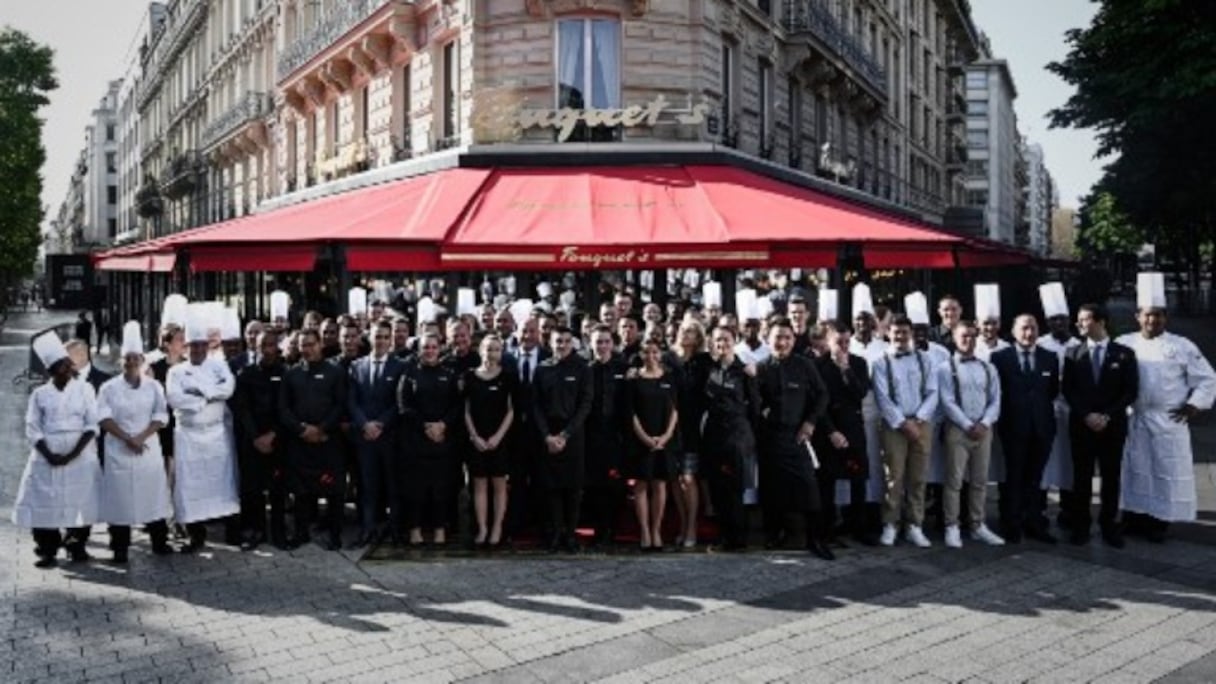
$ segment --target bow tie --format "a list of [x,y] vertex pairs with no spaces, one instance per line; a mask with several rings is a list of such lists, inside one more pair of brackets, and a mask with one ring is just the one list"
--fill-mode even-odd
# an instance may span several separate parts
[[910,356],[912,356],[914,352],[910,351],[900,351],[895,354],[895,358],[900,358]]
[[973,362],[979,361],[978,357],[972,356],[968,356],[966,357],[959,357],[958,360],[960,363],[964,363]]

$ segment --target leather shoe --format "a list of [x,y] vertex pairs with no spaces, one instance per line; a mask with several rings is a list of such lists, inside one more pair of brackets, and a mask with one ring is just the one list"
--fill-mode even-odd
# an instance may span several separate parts
[[129,555],[127,549],[118,549],[113,552],[112,562],[116,564],[127,564]]
[[342,547],[342,542],[340,534],[335,533],[331,533],[328,538],[324,548],[329,551],[340,551]]
[[1050,533],[1043,529],[1030,529],[1025,532],[1026,537],[1045,544],[1053,545],[1058,543],[1057,538]]
[[171,555],[173,552],[173,548],[166,543],[152,544],[152,552],[154,555],[163,556]]
[[355,550],[366,546],[372,543],[372,534],[364,532],[358,535],[347,547],[350,550]]
[[1070,537],[1070,543],[1077,546],[1083,546],[1089,543],[1090,539],[1090,535],[1088,531],[1078,529],[1073,531]]
[[92,560],[92,556],[82,547],[73,547],[68,549],[68,551],[71,562],[76,563],[84,563]]
[[808,551],[813,555],[825,561],[832,561],[836,559],[834,554],[829,547],[820,540],[812,540],[808,545]]
[[262,534],[258,533],[251,533],[244,536],[239,546],[241,551],[246,552],[256,549],[264,540]]
[[1109,546],[1116,549],[1123,549],[1126,544],[1122,535],[1116,528],[1109,528],[1102,531],[1102,537],[1105,543]]
[[41,556],[34,564],[36,568],[44,569],[55,568],[58,564],[57,559],[53,556]]

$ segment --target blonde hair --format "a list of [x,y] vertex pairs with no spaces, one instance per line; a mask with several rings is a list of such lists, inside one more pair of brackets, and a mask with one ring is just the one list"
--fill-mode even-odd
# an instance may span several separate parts
[[678,327],[677,340],[678,351],[683,354],[684,346],[682,342],[685,332],[691,331],[695,336],[697,341],[695,351],[704,351],[706,346],[706,335],[704,326],[700,323],[694,320],[686,320]]

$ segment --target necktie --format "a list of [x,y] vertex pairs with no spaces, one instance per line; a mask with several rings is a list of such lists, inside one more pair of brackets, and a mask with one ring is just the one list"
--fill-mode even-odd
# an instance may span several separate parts
[[1095,384],[1099,382],[1101,374],[1102,362],[1102,357],[1103,347],[1100,345],[1096,345],[1092,350],[1091,356],[1093,376]]
[[373,371],[371,380],[373,385],[377,382],[380,376],[382,360],[375,360],[373,363]]
[[1030,352],[1025,349],[1022,353],[1022,370],[1024,374],[1030,375],[1033,371]]
[[531,354],[528,352],[524,352],[522,368],[521,369],[521,381],[525,383],[530,383],[531,377]]

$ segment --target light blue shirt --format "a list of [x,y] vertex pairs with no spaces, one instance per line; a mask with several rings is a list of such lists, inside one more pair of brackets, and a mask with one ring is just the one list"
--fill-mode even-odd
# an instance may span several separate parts
[[[990,428],[1000,417],[1001,398],[999,375],[990,363],[976,357],[965,358],[956,353],[952,359],[940,364],[936,370],[940,401],[947,419],[960,429],[967,430],[977,423]],[[958,381],[956,390],[955,376],[956,372]]]
[[875,399],[884,422],[892,429],[897,429],[906,419],[914,418],[927,423],[933,419],[938,406],[938,381],[932,360],[926,352],[902,352],[897,355],[892,350],[875,362],[872,374]]

